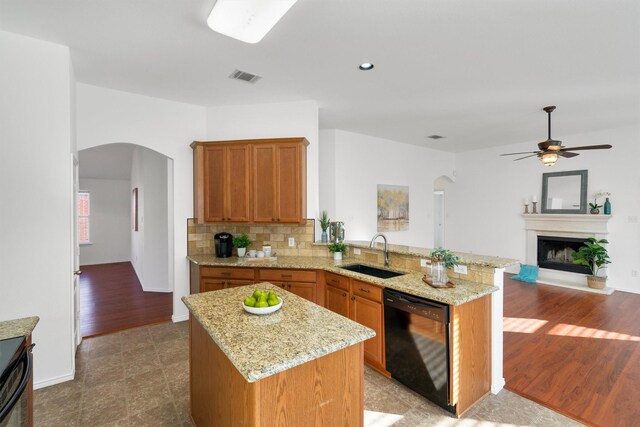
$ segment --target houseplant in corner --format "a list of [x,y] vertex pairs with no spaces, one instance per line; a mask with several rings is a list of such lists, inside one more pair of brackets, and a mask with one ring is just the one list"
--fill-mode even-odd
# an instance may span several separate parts
[[587,283],[590,288],[599,289],[605,289],[607,278],[606,276],[598,276],[599,271],[611,262],[609,258],[607,249],[601,245],[610,243],[605,239],[598,240],[594,238],[588,238],[577,252],[572,252],[573,263],[576,264],[587,266],[592,274],[587,276]]
[[232,241],[233,245],[237,248],[238,256],[239,257],[244,257],[246,253],[246,248],[252,243],[248,236],[244,233],[240,235],[233,237]]
[[337,260],[342,260],[343,255],[346,251],[346,246],[344,243],[338,242],[334,242],[328,246],[328,250],[334,254],[334,260],[339,261]]
[[326,210],[323,210],[322,213],[320,220],[320,226],[322,230],[321,238],[321,242],[323,243],[327,243],[328,242],[327,229],[329,228],[330,224],[330,220],[329,218]]
[[453,267],[458,264],[460,258],[451,251],[440,247],[440,248],[435,249],[430,253],[431,261],[431,279],[434,285],[446,285],[448,282],[447,269]]

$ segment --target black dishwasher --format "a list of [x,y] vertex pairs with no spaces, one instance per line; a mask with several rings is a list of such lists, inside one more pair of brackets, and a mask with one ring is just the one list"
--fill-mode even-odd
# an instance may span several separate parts
[[456,407],[449,405],[449,384],[450,380],[449,363],[449,309],[448,305],[417,297],[396,290],[384,289],[384,305],[386,368],[393,378],[447,410],[455,414]]

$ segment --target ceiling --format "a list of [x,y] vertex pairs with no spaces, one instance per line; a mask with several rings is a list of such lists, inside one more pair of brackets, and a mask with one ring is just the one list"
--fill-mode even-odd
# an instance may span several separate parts
[[[299,0],[260,44],[246,44],[210,31],[205,22],[215,0],[40,0],[0,0],[0,29],[70,46],[76,77],[79,82],[205,106],[316,100],[319,106],[321,128],[336,128],[454,152],[546,139],[546,116],[541,107],[555,105],[553,136],[572,146],[581,142],[566,140],[562,136],[640,123],[640,2],[636,0],[484,0]],[[263,76],[255,85],[227,78],[235,68]],[[374,62],[375,69],[363,73],[356,68],[362,62]],[[436,133],[447,138],[435,142],[425,137]]]

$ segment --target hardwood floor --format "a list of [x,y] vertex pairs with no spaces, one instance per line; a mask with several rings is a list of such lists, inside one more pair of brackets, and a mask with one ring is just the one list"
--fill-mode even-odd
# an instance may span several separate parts
[[640,295],[617,291],[609,296],[544,285],[532,285],[509,279],[510,275],[505,275],[504,302],[504,373],[507,389],[589,425],[600,426],[637,426],[640,422]]
[[80,278],[80,327],[82,336],[87,337],[105,334],[135,327],[171,320],[173,308],[172,293],[144,292],[131,263],[127,262],[81,266],[82,274]]

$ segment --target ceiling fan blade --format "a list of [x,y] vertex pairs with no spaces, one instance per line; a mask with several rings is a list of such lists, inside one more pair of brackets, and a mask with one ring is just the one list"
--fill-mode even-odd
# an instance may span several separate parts
[[602,145],[583,146],[577,147],[570,147],[562,148],[561,151],[565,151],[588,150],[605,149],[609,149],[612,148],[612,145],[606,144]]
[[579,155],[579,153],[575,153],[563,151],[560,151],[556,153],[560,156],[566,158],[571,158]]
[[526,152],[520,152],[512,153],[500,154],[500,156],[516,155],[525,154],[537,154],[540,152],[538,151],[530,151]]
[[526,156],[513,160],[516,161],[524,159],[535,156],[536,156],[540,153],[534,153],[536,154],[531,154],[527,156]]

